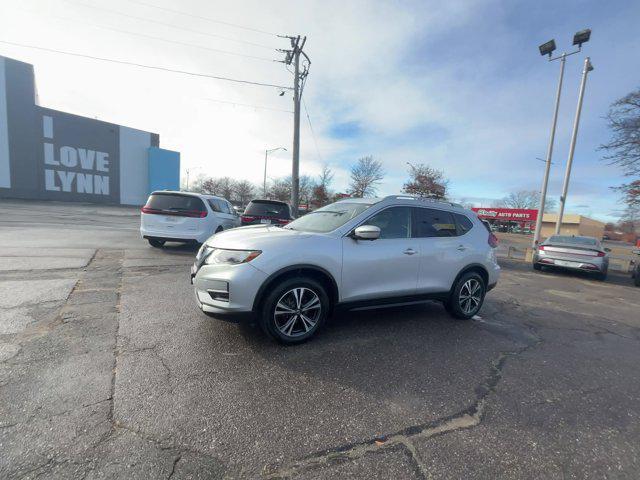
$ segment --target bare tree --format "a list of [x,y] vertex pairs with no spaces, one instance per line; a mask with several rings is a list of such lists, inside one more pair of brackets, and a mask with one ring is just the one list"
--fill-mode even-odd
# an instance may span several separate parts
[[255,196],[256,188],[251,182],[245,180],[235,181],[234,190],[234,199],[242,205],[245,205]]
[[292,186],[291,177],[286,177],[282,178],[271,179],[267,194],[268,198],[275,199],[281,201],[286,202],[290,201],[291,195]]
[[208,177],[202,180],[198,186],[197,183],[197,179],[194,183],[192,190],[198,192],[211,195],[215,195],[217,196],[221,195],[221,188],[220,179]]
[[312,198],[314,183],[313,179],[308,175],[303,175],[299,177],[299,198],[301,204],[309,206]]
[[503,198],[501,202],[504,207],[518,209],[534,209],[539,206],[540,196],[539,192],[531,190],[522,190],[520,191],[513,192]]
[[326,165],[325,165],[313,189],[312,196],[312,202],[315,207],[318,208],[328,204],[332,196],[330,188],[334,175],[331,169]]
[[384,177],[385,173],[380,162],[376,160],[371,156],[359,158],[356,164],[351,167],[350,194],[354,197],[374,196],[377,190],[377,186]]
[[403,192],[409,194],[425,197],[438,199],[442,199],[446,198],[448,181],[444,176],[444,172],[440,170],[435,169],[424,164],[413,165],[409,163],[409,169],[410,179],[403,185]]
[[640,206],[640,88],[613,103],[606,117],[609,127],[612,132],[612,138],[610,142],[599,147],[606,152],[603,159],[622,168],[624,175],[633,178],[631,182],[620,185],[615,189],[624,193],[624,202],[629,206]]

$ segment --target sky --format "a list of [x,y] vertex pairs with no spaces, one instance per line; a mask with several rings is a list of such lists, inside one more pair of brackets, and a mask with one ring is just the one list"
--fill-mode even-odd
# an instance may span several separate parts
[[516,190],[540,190],[546,153],[560,62],[549,62],[539,54],[537,46],[554,37],[560,53],[572,51],[573,33],[591,27],[593,34],[581,53],[568,57],[548,194],[557,200],[560,196],[584,59],[588,54],[595,68],[588,77],[566,211],[614,221],[624,208],[611,188],[625,181],[621,171],[603,161],[597,147],[610,138],[604,117],[611,103],[640,86],[640,2],[632,0],[590,1],[440,1],[307,0],[303,1],[133,0],[0,0],[0,54],[34,64],[40,105],[158,133],[161,147],[181,152],[182,175],[232,176],[262,185],[265,149],[285,147],[269,156],[268,179],[291,174],[293,103],[290,89],[250,85],[124,65],[9,45],[5,41],[154,66],[289,87],[294,83],[277,49],[289,48],[288,40],[276,35],[307,35],[305,50],[312,62],[303,97],[300,174],[318,175],[325,164],[335,172],[333,189],[344,192],[348,187],[350,166],[360,157],[370,155],[382,162],[386,176],[377,193],[381,195],[399,193],[408,176],[407,163],[424,163],[442,170],[450,181],[450,198],[484,207]]

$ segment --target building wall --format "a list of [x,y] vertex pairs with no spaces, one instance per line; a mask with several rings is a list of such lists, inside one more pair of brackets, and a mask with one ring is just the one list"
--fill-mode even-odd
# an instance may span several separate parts
[[[0,197],[138,205],[144,204],[150,190],[149,149],[154,148],[159,151],[159,135],[43,107],[36,104],[34,71],[31,65],[0,56]],[[173,184],[179,184],[179,154],[178,167],[169,171],[175,178]]]
[[9,149],[7,111],[6,82],[5,77],[5,59],[0,56],[0,188],[10,188],[10,172]]
[[180,176],[180,153],[152,147],[148,150],[149,160],[148,158],[149,168],[149,191],[164,190],[180,190],[179,182]]
[[[604,223],[584,216],[572,214],[563,215],[563,222],[559,233],[567,235],[576,235],[591,236],[597,238],[601,238],[604,233]],[[544,213],[543,219],[541,237],[546,238],[555,233],[555,226],[557,219],[557,214]]]

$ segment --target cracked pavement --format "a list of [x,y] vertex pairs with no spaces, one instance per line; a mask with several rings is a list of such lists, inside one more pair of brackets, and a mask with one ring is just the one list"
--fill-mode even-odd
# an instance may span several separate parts
[[195,251],[180,246],[154,250],[137,238],[138,216],[134,209],[67,204],[1,201],[0,214],[0,478],[636,478],[640,466],[639,297],[629,278],[614,275],[605,283],[566,274],[533,272],[527,265],[504,259],[502,281],[489,295],[479,318],[469,322],[452,321],[438,304],[343,314],[332,319],[316,340],[297,347],[283,347],[266,340],[252,324],[239,326],[207,318],[195,309],[187,271]]

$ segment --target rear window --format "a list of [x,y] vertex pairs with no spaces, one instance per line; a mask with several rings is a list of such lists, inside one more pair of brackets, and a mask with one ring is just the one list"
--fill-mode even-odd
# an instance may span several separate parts
[[585,237],[579,237],[556,235],[552,235],[548,240],[549,243],[561,243],[578,245],[585,246],[597,246],[597,240],[593,238]]
[[245,210],[244,214],[247,215],[262,216],[280,218],[290,218],[290,213],[289,206],[284,203],[280,203],[261,201],[251,201]]
[[182,212],[206,212],[206,207],[200,198],[194,196],[168,193],[155,193],[150,196],[145,206],[146,208],[154,210]]

